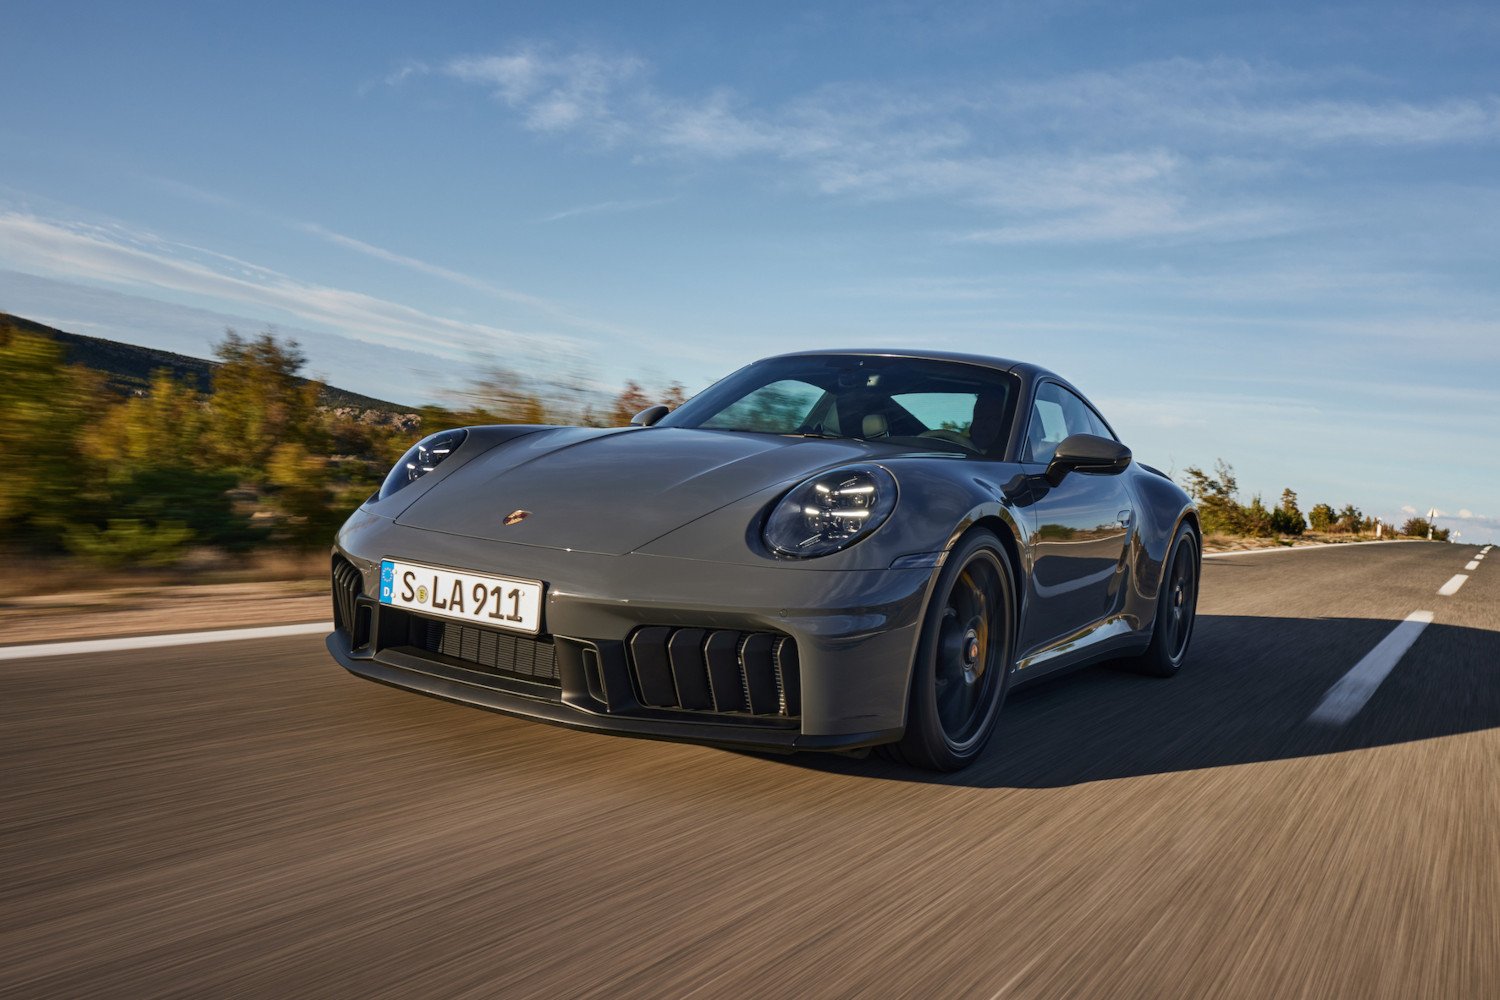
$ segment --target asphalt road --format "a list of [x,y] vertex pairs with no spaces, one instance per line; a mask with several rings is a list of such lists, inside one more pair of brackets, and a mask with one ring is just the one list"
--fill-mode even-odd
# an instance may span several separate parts
[[[574,733],[425,699],[346,676],[310,637],[0,662],[0,993],[6,996],[639,997],[1500,997],[1500,548],[1450,597],[1437,592],[1475,556],[1476,547],[1413,543],[1253,554],[1206,564],[1199,629],[1184,673],[1163,682],[1100,667],[1015,694],[985,759],[965,774],[939,779],[868,758],[769,757]],[[1328,691],[1415,610],[1434,617],[1361,709],[1342,726],[1308,721]]]

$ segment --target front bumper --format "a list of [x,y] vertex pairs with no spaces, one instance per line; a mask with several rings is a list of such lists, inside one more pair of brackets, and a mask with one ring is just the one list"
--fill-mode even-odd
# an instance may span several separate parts
[[[638,554],[600,555],[473,539],[407,527],[361,511],[341,530],[335,552],[357,572],[363,595],[377,594],[379,560],[392,558],[545,581],[542,642],[551,661],[546,677],[488,670],[457,657],[412,647],[397,616],[424,617],[384,608],[369,596],[358,598],[358,627],[341,628],[328,637],[328,649],[343,667],[367,679],[519,717],[576,728],[640,737],[765,750],[840,750],[893,742],[904,729],[910,673],[932,570],[794,571],[772,564],[755,567]],[[629,641],[645,627],[770,634],[794,640],[801,694],[795,714],[767,715],[691,711],[644,703]]]

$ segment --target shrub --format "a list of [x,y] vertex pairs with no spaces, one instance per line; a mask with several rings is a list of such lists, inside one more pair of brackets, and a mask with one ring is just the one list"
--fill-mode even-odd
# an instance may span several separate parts
[[69,526],[65,533],[65,544],[72,553],[102,567],[115,568],[134,565],[158,567],[171,565],[181,558],[193,532],[181,522],[169,522],[153,525],[134,519],[111,519],[103,530],[93,525]]

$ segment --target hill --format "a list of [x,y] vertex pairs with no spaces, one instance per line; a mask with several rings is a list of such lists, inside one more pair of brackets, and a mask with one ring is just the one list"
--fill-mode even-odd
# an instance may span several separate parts
[[[194,385],[201,391],[210,391],[213,371],[218,367],[218,362],[101,338],[70,333],[22,317],[0,312],[0,331],[9,328],[47,337],[63,346],[67,361],[104,373],[110,388],[122,395],[132,395],[144,391],[149,385],[151,373],[162,368],[170,371],[174,377]],[[395,416],[413,413],[414,409],[325,384],[319,403],[328,408],[368,411]]]

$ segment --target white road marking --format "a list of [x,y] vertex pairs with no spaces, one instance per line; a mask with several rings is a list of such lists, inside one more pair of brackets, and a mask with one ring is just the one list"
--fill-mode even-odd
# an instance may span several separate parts
[[88,640],[0,647],[0,661],[35,658],[78,655],[212,643],[327,633],[333,630],[332,622],[273,626],[159,635]]
[[1332,686],[1308,718],[1309,723],[1341,725],[1353,718],[1364,706],[1422,632],[1435,619],[1432,611],[1415,611],[1399,624],[1352,668]]
[[1471,572],[1477,570],[1479,563],[1476,559],[1475,561],[1471,561],[1465,566],[1465,570]]
[[1422,540],[1416,539],[1395,539],[1389,540],[1358,542],[1281,546],[1253,549],[1206,553],[1201,557],[1206,559],[1236,557],[1271,553],[1336,550],[1368,545],[1408,544]]
[[1451,596],[1457,593],[1469,577],[1464,574],[1456,574],[1451,578],[1439,589],[1438,594],[1441,596]]

